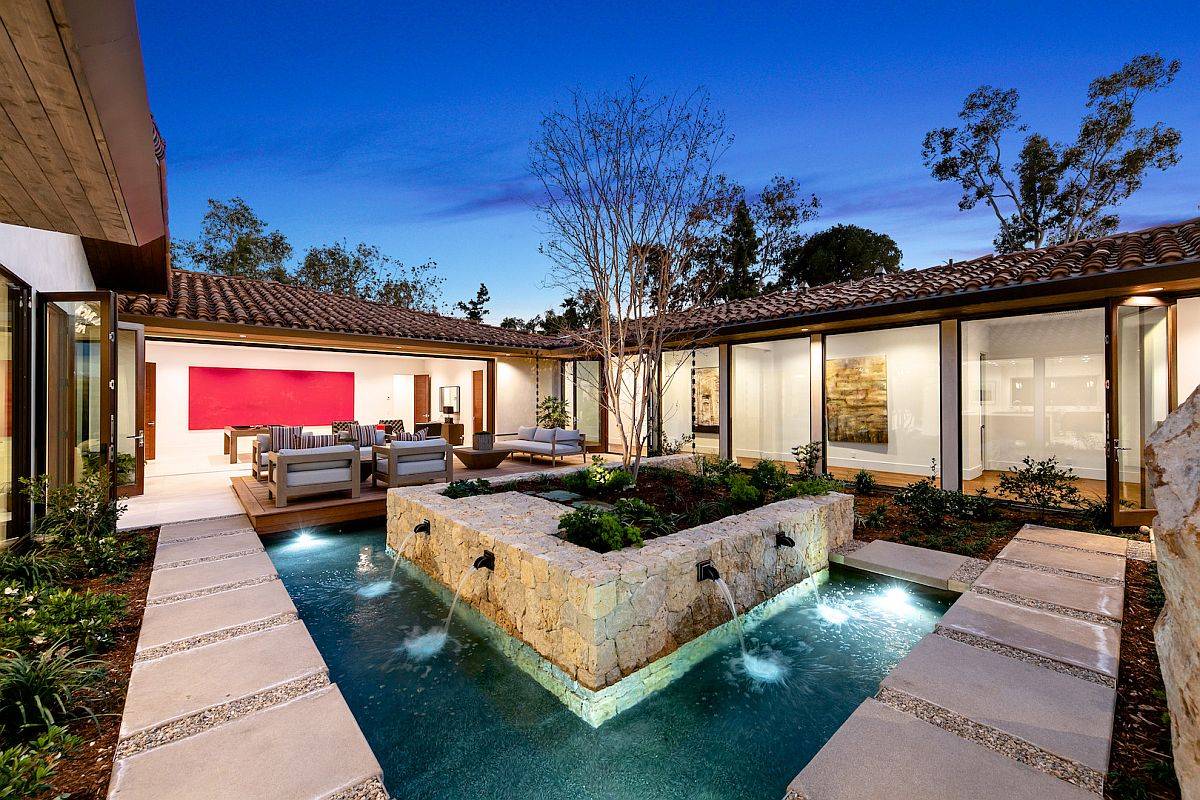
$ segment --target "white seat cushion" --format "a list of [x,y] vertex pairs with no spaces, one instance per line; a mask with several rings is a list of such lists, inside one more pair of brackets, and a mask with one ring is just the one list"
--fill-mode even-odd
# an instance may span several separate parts
[[534,427],[519,426],[518,429],[517,436],[519,440],[532,441],[538,428]]
[[279,456],[294,455],[326,454],[331,455],[330,459],[310,462],[288,463],[288,473],[294,473],[335,468],[349,468],[350,455],[354,450],[354,445],[334,445],[323,447],[279,451]]
[[[331,468],[310,469],[302,471],[295,471],[289,470],[287,477],[287,486],[292,487],[304,486],[327,483],[347,483],[351,481],[350,467],[333,467]],[[357,475],[353,480],[357,480]]]
[[548,443],[553,441],[555,432],[555,429],[538,427],[536,428],[532,439],[537,442],[543,442]]
[[493,445],[495,449],[502,449],[517,452],[530,452],[542,454],[550,454],[553,447],[553,443],[545,442],[518,440],[509,440],[511,441],[497,442]]
[[[427,473],[443,472],[445,468],[445,462],[443,458],[398,462],[396,466],[396,474],[401,476]],[[388,460],[383,458],[377,458],[377,469],[380,473],[387,474],[388,470]]]

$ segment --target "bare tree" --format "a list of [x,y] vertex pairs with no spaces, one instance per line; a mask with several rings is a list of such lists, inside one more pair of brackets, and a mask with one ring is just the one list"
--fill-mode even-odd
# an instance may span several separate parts
[[604,379],[599,388],[605,407],[613,412],[623,448],[625,465],[637,476],[659,379],[660,359],[671,332],[672,288],[686,280],[695,247],[708,234],[713,216],[708,210],[720,191],[713,167],[729,144],[722,115],[711,109],[708,94],[700,89],[684,95],[652,96],[643,81],[631,80],[621,91],[588,95],[574,91],[569,102],[544,117],[540,138],[532,144],[531,168],[546,190],[540,210],[549,236],[541,249],[553,262],[551,281],[573,295],[583,292],[596,299],[599,312],[594,326],[563,332],[585,353],[600,360]]

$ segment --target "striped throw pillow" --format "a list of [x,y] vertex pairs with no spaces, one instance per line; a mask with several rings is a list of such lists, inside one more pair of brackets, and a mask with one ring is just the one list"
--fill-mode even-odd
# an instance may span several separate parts
[[379,420],[378,424],[384,427],[386,433],[394,436],[405,431],[405,425],[403,419],[388,419],[386,420]]
[[427,431],[423,430],[415,432],[406,432],[402,431],[392,436],[393,441],[423,441],[427,440]]
[[358,423],[353,423],[346,429],[350,439],[358,444],[359,447],[366,447],[375,445],[375,427],[372,425],[361,425]]
[[291,449],[299,447],[303,426],[283,426],[273,425],[269,426],[270,448],[272,452],[277,452],[283,449]]
[[338,444],[338,436],[335,434],[316,434],[306,433],[300,436],[300,448],[304,449],[331,446]]

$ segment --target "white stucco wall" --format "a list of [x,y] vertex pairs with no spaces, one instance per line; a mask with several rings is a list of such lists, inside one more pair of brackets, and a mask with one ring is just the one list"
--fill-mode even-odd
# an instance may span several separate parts
[[[485,362],[383,355],[251,347],[152,340],[146,343],[146,361],[156,363],[156,458],[146,466],[149,476],[229,469],[228,458],[222,454],[223,430],[188,430],[188,383],[190,366],[237,367],[256,369],[279,369],[353,371],[355,378],[355,418],[367,424],[388,418],[402,418],[410,430],[413,422],[412,374],[430,374],[432,403],[436,405],[440,386],[455,385],[461,386],[461,420],[470,432],[472,423],[471,370],[485,368]],[[328,432],[328,426],[311,426],[312,432]],[[242,454],[248,453],[249,443],[243,440],[240,446]],[[441,420],[441,415],[435,408],[431,418]]]
[[88,291],[96,289],[81,241],[78,236],[0,223],[0,264],[32,286],[35,291],[43,292],[60,291]]
[[1189,397],[1196,388],[1200,386],[1200,297],[1180,299],[1177,304],[1177,356],[1178,362],[1176,403],[1181,403]]
[[733,450],[735,457],[793,461],[792,448],[810,442],[810,339],[802,338],[732,346],[733,375]]

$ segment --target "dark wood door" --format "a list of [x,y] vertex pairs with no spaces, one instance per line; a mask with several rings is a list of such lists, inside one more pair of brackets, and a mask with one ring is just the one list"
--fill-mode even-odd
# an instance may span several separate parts
[[472,383],[473,433],[482,432],[485,428],[484,401],[484,370],[476,370],[472,372]]
[[144,326],[134,323],[118,322],[116,378],[117,388],[116,441],[117,463],[115,492],[120,497],[141,496],[144,492],[145,466],[144,440],[145,422],[145,361]]
[[156,437],[156,364],[152,362],[145,362],[145,420],[144,445],[145,459],[149,461],[155,459]]
[[431,421],[431,376],[427,374],[414,375],[414,423],[427,423]]

